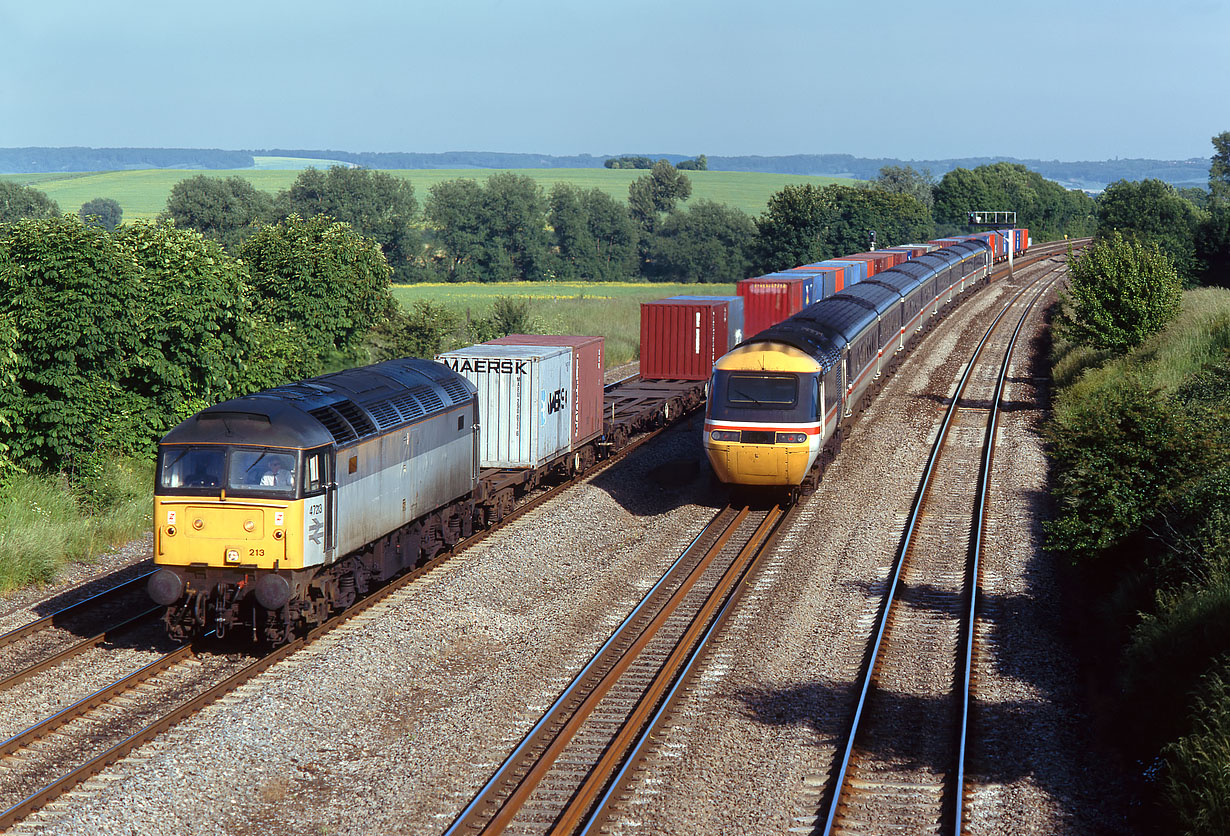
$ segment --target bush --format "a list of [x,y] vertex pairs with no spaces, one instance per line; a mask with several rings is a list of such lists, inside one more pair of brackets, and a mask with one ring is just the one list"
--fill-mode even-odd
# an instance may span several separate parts
[[1173,265],[1155,244],[1146,246],[1135,240],[1126,240],[1118,232],[1094,244],[1078,258],[1070,260],[1070,285],[1067,296],[1071,306],[1070,319],[1065,323],[1076,340],[1096,348],[1126,351],[1139,345],[1149,336],[1159,331],[1180,312],[1183,289]]
[[1053,422],[1047,431],[1055,464],[1051,490],[1059,505],[1056,519],[1045,524],[1051,548],[1065,552],[1077,560],[1095,557],[1139,531],[1166,503],[1171,502],[1206,471],[1213,448],[1201,442],[1208,429],[1195,423],[1160,393],[1145,388],[1137,379],[1112,379],[1092,393],[1066,392],[1060,395]]

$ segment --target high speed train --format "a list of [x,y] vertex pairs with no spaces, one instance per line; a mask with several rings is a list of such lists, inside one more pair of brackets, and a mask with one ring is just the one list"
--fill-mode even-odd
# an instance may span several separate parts
[[810,490],[839,447],[850,419],[862,408],[930,324],[956,304],[979,283],[988,281],[995,255],[989,241],[974,237],[914,258],[831,295],[751,337],[717,360],[709,383],[703,444],[718,480],[731,485]]

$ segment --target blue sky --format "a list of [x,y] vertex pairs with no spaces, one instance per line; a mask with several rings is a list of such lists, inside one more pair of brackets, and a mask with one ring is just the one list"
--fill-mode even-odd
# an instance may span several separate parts
[[406,3],[221,0],[205,3],[0,0],[0,147],[31,146],[282,148],[428,152],[475,150],[561,154],[675,153],[715,155],[833,153],[913,159],[1001,155],[1023,158],[1079,160],[1131,157],[1181,159],[1211,155],[1210,137],[1230,128],[1230,4],[1220,0],[1046,0],[980,5],[970,12],[902,0],[761,0],[627,0],[617,3],[553,0],[444,0]]

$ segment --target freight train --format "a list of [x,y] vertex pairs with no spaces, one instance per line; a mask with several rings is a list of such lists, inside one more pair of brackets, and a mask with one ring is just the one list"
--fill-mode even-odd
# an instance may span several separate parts
[[602,338],[521,336],[499,340],[525,345],[478,345],[430,360],[400,359],[314,378],[226,401],[195,414],[168,432],[159,444],[154,495],[154,571],[147,586],[151,599],[164,607],[168,635],[179,640],[231,634],[275,644],[289,641],[399,573],[423,563],[512,511],[518,495],[554,476],[579,473],[626,445],[632,437],[701,406],[704,380],[631,381],[604,394]]
[[[981,283],[988,281],[993,263],[1028,249],[1028,230],[1009,230],[1007,235],[992,233],[935,241],[920,249],[907,248],[909,256],[891,266],[871,265],[874,252],[849,258],[866,261],[871,274],[843,287],[843,276],[824,278],[830,293],[779,322],[768,325],[716,361],[708,389],[703,444],[717,480],[732,486],[784,490],[797,495],[811,491],[840,446],[850,422],[919,340],[923,332]],[[802,272],[835,268],[832,262],[795,268]],[[776,281],[790,282],[779,273]]]

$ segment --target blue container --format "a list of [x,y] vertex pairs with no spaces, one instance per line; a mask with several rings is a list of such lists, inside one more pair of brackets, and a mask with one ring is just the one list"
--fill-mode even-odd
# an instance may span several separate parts
[[[756,278],[767,279],[786,279],[797,280],[811,278],[802,271],[792,270],[787,271],[780,271],[767,274]],[[803,284],[803,306],[805,307],[820,299],[820,296],[816,294],[814,282],[808,281]]]
[[819,262],[815,265],[808,266],[833,267],[847,267],[851,265],[855,268],[853,271],[847,269],[845,283],[846,287],[865,280],[868,278],[868,264],[863,261],[844,261],[836,259]]
[[839,271],[835,268],[808,267],[806,268],[797,268],[789,272],[799,275],[807,276],[813,278],[813,300],[817,301],[832,296],[836,291],[836,284]]

